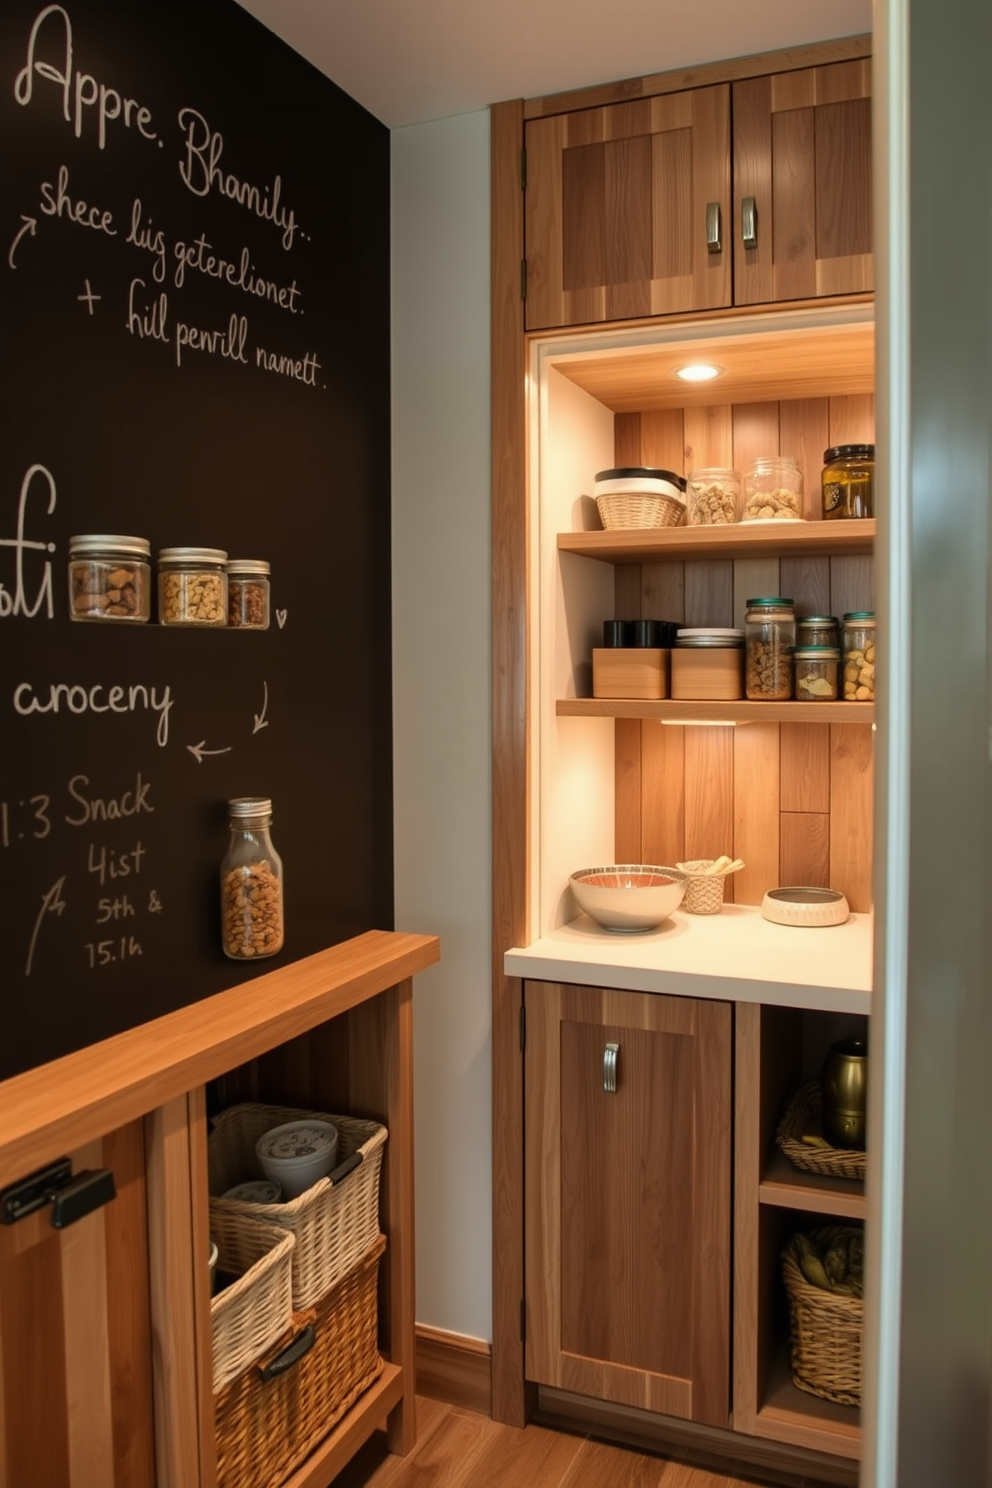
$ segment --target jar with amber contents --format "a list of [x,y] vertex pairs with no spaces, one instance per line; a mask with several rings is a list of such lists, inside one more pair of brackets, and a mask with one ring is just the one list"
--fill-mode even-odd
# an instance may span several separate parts
[[874,474],[875,444],[850,444],[829,448],[824,453],[824,466],[821,479],[822,515],[824,519],[868,518],[874,516]]
[[271,841],[272,801],[262,797],[233,798],[228,802],[230,842],[220,873],[222,944],[225,955],[236,960],[259,959],[277,954],[282,948],[284,939],[282,862]]

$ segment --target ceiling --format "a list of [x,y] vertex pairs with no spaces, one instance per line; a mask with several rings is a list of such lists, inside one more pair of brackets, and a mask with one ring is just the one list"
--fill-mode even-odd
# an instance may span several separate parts
[[476,110],[507,98],[537,96],[583,86],[871,31],[871,0],[697,0],[533,0],[328,0],[240,0],[241,5],[391,128]]

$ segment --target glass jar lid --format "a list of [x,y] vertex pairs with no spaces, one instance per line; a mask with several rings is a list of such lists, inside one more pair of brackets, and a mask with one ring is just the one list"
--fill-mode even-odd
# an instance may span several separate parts
[[792,647],[792,654],[795,660],[823,661],[840,660],[840,648],[831,646]]
[[223,566],[227,561],[227,551],[202,547],[170,547],[159,550],[158,564],[174,565],[203,564]]
[[824,463],[829,465],[837,461],[849,459],[866,459],[875,460],[875,445],[867,443],[861,444],[850,444],[837,446],[826,449],[824,453]]
[[845,624],[851,623],[856,624],[861,624],[874,625],[876,622],[875,612],[846,612],[843,618]]
[[793,606],[794,600],[790,597],[756,597],[745,600],[746,607],[773,607],[788,608]]
[[682,628],[677,631],[676,646],[680,648],[713,648],[742,647],[744,642],[744,631],[739,629],[716,627],[707,628]]
[[256,797],[231,798],[227,803],[229,815],[232,821],[244,821],[250,818],[272,815],[272,802],[270,798]]
[[71,536],[69,540],[69,557],[84,557],[109,551],[126,555],[131,558],[147,560],[150,556],[151,546],[149,541],[139,537],[115,534],[87,534]]
[[797,626],[837,626],[839,622],[836,616],[830,616],[811,615],[809,616],[802,616],[797,619]]
[[263,560],[241,559],[229,559],[226,564],[227,573],[232,576],[268,576],[270,572],[270,563]]

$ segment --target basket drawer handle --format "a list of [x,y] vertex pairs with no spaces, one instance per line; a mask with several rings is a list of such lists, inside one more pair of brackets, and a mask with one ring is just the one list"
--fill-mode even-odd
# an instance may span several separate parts
[[313,1347],[316,1341],[316,1332],[313,1325],[308,1325],[288,1346],[259,1370],[262,1381],[268,1382],[289,1370]]
[[332,1185],[339,1183],[363,1162],[363,1153],[359,1149],[342,1162],[331,1172],[327,1176]]

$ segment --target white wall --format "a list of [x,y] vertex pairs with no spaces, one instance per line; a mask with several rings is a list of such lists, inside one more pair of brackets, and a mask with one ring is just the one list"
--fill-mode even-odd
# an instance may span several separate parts
[[394,788],[396,928],[441,935],[442,963],[416,979],[414,997],[416,1125],[417,1322],[491,1340],[490,727],[489,118],[484,111],[392,131],[392,396]]

